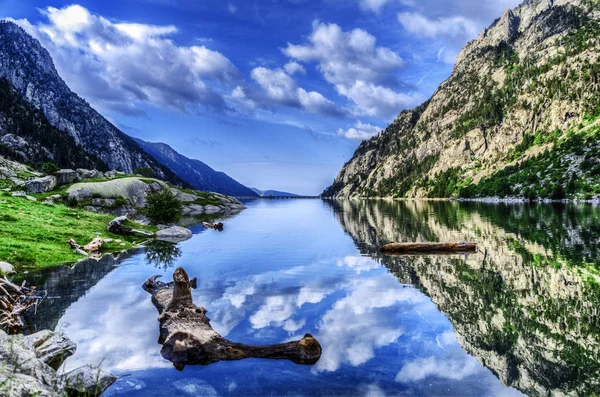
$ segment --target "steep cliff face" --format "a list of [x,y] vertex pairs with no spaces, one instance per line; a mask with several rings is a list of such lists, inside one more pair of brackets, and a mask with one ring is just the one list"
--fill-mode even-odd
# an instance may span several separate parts
[[[600,366],[596,358],[600,352],[599,279],[592,264],[598,261],[598,242],[588,233],[600,224],[600,211],[577,207],[559,210],[550,206],[507,207],[484,204],[436,203],[420,201],[385,201],[345,200],[330,202],[342,226],[354,240],[362,253],[378,258],[401,282],[415,285],[432,299],[439,309],[452,321],[458,341],[464,349],[493,371],[504,384],[514,387],[531,396],[573,396],[594,395],[599,387]],[[392,241],[420,241],[477,240],[478,252],[467,255],[402,256],[398,257],[382,256],[378,249],[384,243]]]
[[70,89],[58,74],[50,55],[39,43],[16,24],[3,21],[0,25],[0,77],[7,79],[13,87],[15,91],[35,108],[42,111],[50,123],[58,129],[67,132],[79,146],[92,155],[97,157],[110,168],[130,173],[136,168],[149,167],[154,171],[157,177],[176,183],[181,183],[180,179],[170,170],[157,162],[154,158],[142,150],[134,140],[119,130]]
[[[600,87],[600,3],[590,0],[528,0],[516,9],[507,11],[475,40],[466,45],[458,57],[452,75],[441,84],[429,101],[414,110],[403,111],[385,131],[360,145],[352,158],[342,169],[332,185],[323,194],[328,197],[445,197],[458,195],[461,189],[476,185],[508,166],[518,167],[545,150],[551,151],[571,132],[578,133],[600,113],[598,102]],[[553,178],[544,181],[544,175],[538,175],[541,185],[557,183]],[[528,186],[513,192],[522,195]],[[584,172],[579,169],[569,169],[573,173]],[[565,155],[557,155],[561,161]]]
[[144,150],[155,158],[162,164],[170,168],[174,172],[183,180],[197,190],[215,192],[228,195],[237,196],[246,196],[251,197],[256,195],[251,189],[241,184],[223,172],[218,172],[199,160],[190,159],[182,155],[166,144],[162,143],[150,143],[136,138],[136,141]]

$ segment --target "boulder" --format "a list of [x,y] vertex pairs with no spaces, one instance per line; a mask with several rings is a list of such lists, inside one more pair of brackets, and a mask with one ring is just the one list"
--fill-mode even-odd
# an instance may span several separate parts
[[184,227],[178,226],[173,226],[168,228],[160,230],[156,233],[156,239],[164,241],[173,242],[179,242],[187,240],[192,237],[192,231]]
[[212,214],[217,213],[222,211],[222,208],[217,206],[211,205],[208,205],[204,206],[204,213],[207,214]]
[[118,379],[116,377],[98,368],[91,365],[85,365],[69,372],[65,376],[65,390],[71,395],[94,396],[98,396]]
[[97,170],[92,170],[82,169],[80,168],[76,170],[80,179],[102,178],[105,177],[103,173]]
[[184,203],[188,202],[192,202],[198,199],[199,198],[197,195],[180,191],[180,190],[173,188],[171,189],[170,189],[174,196],[180,201]]
[[44,177],[31,179],[24,182],[23,186],[25,190],[28,194],[43,193],[52,190],[57,184],[57,177],[50,175]]
[[185,216],[193,216],[200,215],[204,213],[204,206],[197,204],[186,204],[182,206],[182,214]]
[[53,174],[56,178],[56,183],[57,185],[61,185],[70,184],[76,182],[79,178],[79,176],[77,172],[71,169],[62,169]]
[[117,173],[117,171],[116,170],[112,170],[104,173],[104,176],[109,179],[114,179],[116,177]]
[[8,335],[0,329],[0,395],[8,397],[34,396],[57,397],[81,395],[90,396],[98,396],[117,379],[113,376],[92,366],[86,366],[78,368],[64,375],[57,373],[52,367],[59,367],[67,356],[72,355],[75,350],[75,345],[63,333],[46,330],[28,336],[20,335]]
[[5,275],[11,274],[15,272],[13,265],[12,265],[9,263],[0,261],[0,274]]
[[160,181],[155,180],[149,185],[146,178],[131,177],[131,178],[114,179],[104,182],[85,182],[72,185],[67,191],[70,200],[82,201],[94,198],[110,199],[121,198],[128,200],[130,204],[136,207],[145,207],[147,194],[157,189],[165,188],[167,185]]

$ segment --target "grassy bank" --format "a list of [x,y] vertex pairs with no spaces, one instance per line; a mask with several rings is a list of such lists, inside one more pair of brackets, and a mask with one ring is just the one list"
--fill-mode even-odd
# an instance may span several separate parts
[[[113,215],[96,213],[80,209],[71,208],[62,203],[50,204],[45,204],[38,201],[34,202],[22,197],[12,197],[8,192],[1,192],[0,197],[0,261],[5,261],[11,263],[20,271],[31,268],[48,267],[79,260],[83,256],[72,251],[67,243],[68,238],[72,238],[82,245],[87,243],[96,236],[114,240],[103,245],[102,249],[104,253],[121,251],[132,247],[144,239],[140,236],[122,236],[106,232],[106,224],[115,217]],[[136,224],[135,228],[156,231],[151,227],[145,227]]]

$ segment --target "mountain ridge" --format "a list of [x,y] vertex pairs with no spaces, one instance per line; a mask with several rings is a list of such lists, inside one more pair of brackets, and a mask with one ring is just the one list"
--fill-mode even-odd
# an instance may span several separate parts
[[122,132],[94,109],[83,99],[71,90],[57,72],[50,54],[38,41],[14,22],[3,20],[0,24],[0,77],[7,79],[18,93],[35,108],[42,111],[50,123],[58,129],[66,132],[74,139],[76,144],[82,147],[89,153],[97,157],[111,169],[131,173],[137,168],[149,168],[160,178],[178,184],[184,183],[181,179],[146,152],[129,136]]
[[223,172],[216,171],[206,164],[199,160],[195,159],[191,159],[175,151],[170,145],[160,142],[148,142],[137,138],[133,138],[140,146],[144,150],[151,155],[160,163],[168,167],[179,177],[194,188],[200,190],[215,192],[228,195],[237,196],[255,196],[254,191],[238,182]]
[[[571,174],[575,179],[572,196],[595,194],[600,181],[587,170],[598,166],[594,160],[586,159],[586,153],[576,153],[576,142],[564,142],[600,115],[598,96],[600,76],[600,3],[589,0],[527,0],[515,9],[506,11],[474,40],[468,43],[458,56],[451,76],[441,84],[429,100],[413,110],[405,110],[380,134],[360,144],[353,156],[343,167],[331,186],[324,191],[323,197],[434,197],[523,196],[533,198],[548,198],[555,192],[566,190],[565,181]],[[586,152],[595,149],[599,131],[591,128],[582,139]],[[582,162],[592,160],[592,167],[578,167]],[[573,158],[577,167],[571,167]]]

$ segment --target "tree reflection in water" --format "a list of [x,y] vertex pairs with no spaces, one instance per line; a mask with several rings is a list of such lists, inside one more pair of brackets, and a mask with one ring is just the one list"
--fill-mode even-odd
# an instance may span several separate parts
[[181,255],[181,250],[176,243],[158,240],[153,240],[146,244],[145,256],[147,261],[151,264],[160,269],[167,269],[172,267]]

